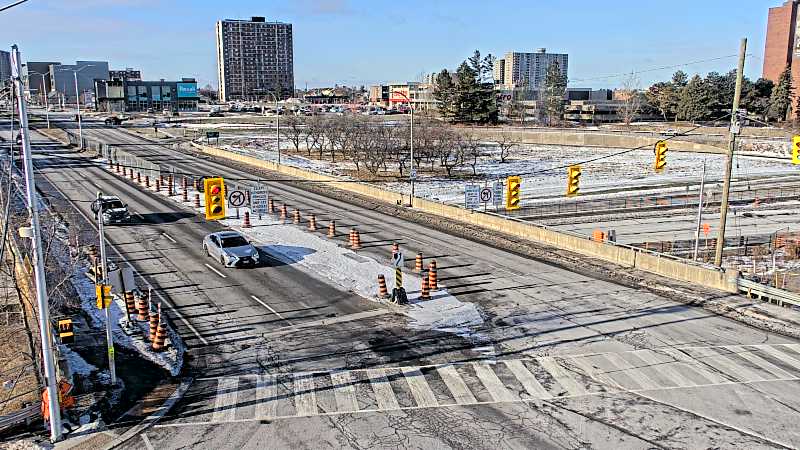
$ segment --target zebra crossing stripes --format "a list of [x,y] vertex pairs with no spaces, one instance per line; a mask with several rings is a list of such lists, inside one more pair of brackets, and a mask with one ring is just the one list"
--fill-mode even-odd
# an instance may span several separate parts
[[375,368],[347,371],[283,374],[279,375],[261,374],[213,379],[213,410],[199,408],[202,414],[211,412],[210,421],[216,423],[336,414],[503,403],[598,394],[600,392],[645,391],[779,380],[800,380],[800,347],[752,345],[713,347],[690,347],[678,349],[639,350],[617,353],[605,353],[559,357],[542,357],[492,362],[474,362],[448,365],[390,368]]

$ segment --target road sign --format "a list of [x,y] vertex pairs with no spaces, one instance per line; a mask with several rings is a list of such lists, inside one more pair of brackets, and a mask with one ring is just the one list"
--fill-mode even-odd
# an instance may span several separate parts
[[412,169],[410,172],[410,179],[412,180],[416,180],[417,178],[417,171],[416,169]]
[[493,192],[493,198],[492,198],[494,206],[498,206],[502,203],[503,195],[503,183],[500,181],[495,181],[492,188]]
[[214,138],[219,138],[219,132],[217,131],[207,131],[206,133],[206,137],[207,139]]
[[133,291],[136,287],[134,279],[133,268],[127,267],[122,269],[118,268],[109,271],[108,276],[111,287],[111,292],[117,294],[121,294],[127,291]]
[[703,232],[706,236],[709,235],[710,231],[710,225],[707,223],[703,223],[702,227],[703,231]]
[[465,187],[465,209],[478,209],[480,206],[480,186],[476,184],[466,184]]
[[235,207],[239,207],[243,206],[246,202],[246,195],[243,191],[239,190],[231,190],[229,197],[229,202],[230,206]]
[[264,215],[268,214],[268,190],[266,186],[260,185],[251,190],[251,205],[252,213],[258,215]]
[[481,202],[486,203],[488,203],[492,202],[493,198],[493,191],[490,187],[485,187],[480,190],[480,198]]
[[402,252],[398,252],[392,256],[392,263],[393,267],[398,268],[400,268],[404,266],[404,257]]

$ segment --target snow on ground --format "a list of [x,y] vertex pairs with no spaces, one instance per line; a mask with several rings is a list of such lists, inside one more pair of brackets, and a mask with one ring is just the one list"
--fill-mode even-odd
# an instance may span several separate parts
[[70,370],[73,374],[78,374],[84,376],[89,376],[94,371],[99,370],[94,366],[85,361],[79,354],[65,345],[59,347],[60,353],[65,357],[68,362]]

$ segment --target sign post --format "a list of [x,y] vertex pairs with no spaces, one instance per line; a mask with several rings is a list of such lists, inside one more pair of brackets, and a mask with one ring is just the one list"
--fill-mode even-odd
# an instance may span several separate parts
[[465,187],[465,208],[472,210],[478,209],[480,206],[480,186],[476,184],[466,184]]
[[404,257],[401,251],[392,256],[392,264],[395,269],[395,287],[393,288],[391,300],[399,304],[407,304],[408,300],[406,292],[403,286],[403,277],[402,268],[404,264]]

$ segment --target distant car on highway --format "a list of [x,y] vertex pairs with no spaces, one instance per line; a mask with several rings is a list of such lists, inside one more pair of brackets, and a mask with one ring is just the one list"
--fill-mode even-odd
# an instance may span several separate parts
[[118,196],[101,196],[91,204],[91,209],[95,216],[96,217],[102,210],[102,219],[104,225],[119,224],[130,222],[131,217],[126,204],[124,204]]
[[233,267],[254,266],[259,263],[260,258],[258,249],[248,241],[241,233],[234,231],[225,231],[208,234],[203,240],[203,250],[206,255],[216,259],[225,267]]
[[218,111],[212,111],[208,113],[208,117],[223,117],[224,115],[225,114],[221,111],[217,110]]

